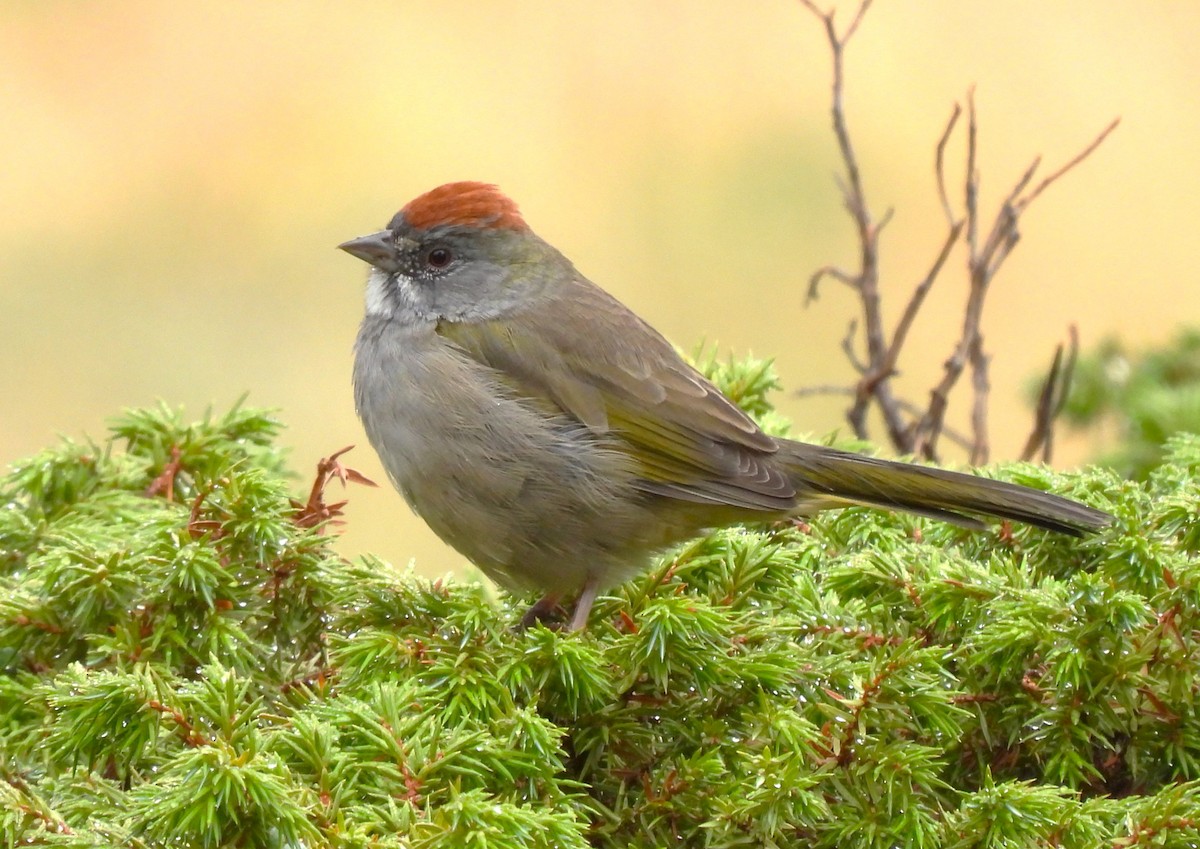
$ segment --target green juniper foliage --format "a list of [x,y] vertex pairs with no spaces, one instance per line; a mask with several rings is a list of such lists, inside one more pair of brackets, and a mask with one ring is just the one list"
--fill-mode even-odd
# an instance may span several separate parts
[[[1143,484],[1101,468],[1066,476],[1028,465],[997,466],[990,473],[1086,500],[1117,515],[1113,528],[1083,541],[1020,526],[975,532],[907,516],[851,508],[795,524],[723,530],[667,553],[656,568],[600,601],[586,633],[513,629],[529,599],[491,600],[482,587],[415,579],[369,557],[349,563],[334,555],[313,504],[299,504],[274,442],[280,425],[268,414],[243,408],[190,425],[166,408],[126,413],[107,444],[64,443],[14,466],[0,482],[0,844],[90,847],[838,847],[1195,846],[1200,839],[1200,643],[1200,438],[1177,436]],[[770,364],[708,360],[707,368],[749,411],[769,417]]]

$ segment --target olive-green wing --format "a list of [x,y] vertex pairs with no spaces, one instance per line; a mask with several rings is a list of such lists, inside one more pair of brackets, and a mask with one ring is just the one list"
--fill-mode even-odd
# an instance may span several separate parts
[[554,300],[540,300],[533,309],[500,320],[466,323],[442,322],[439,332],[474,358],[499,371],[518,393],[549,401],[599,435],[611,435],[624,441],[642,476],[641,486],[648,491],[690,501],[769,510],[785,510],[794,505],[795,490],[775,459],[776,443],[696,370],[684,362],[664,338],[614,298],[584,279],[558,289]]

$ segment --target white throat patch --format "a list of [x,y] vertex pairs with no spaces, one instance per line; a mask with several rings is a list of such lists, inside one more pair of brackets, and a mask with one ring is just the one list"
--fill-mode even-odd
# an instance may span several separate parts
[[404,324],[422,321],[435,320],[435,316],[430,316],[428,306],[422,303],[417,284],[410,278],[401,274],[391,275],[379,269],[372,269],[368,278],[365,298],[367,315],[380,316],[399,321]]
[[368,278],[366,290],[366,314],[371,315],[388,315],[391,311],[388,304],[387,291],[390,279],[388,274],[379,269],[372,268]]

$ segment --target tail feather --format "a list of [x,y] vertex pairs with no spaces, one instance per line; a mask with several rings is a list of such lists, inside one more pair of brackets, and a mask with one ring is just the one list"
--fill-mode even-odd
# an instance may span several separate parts
[[976,516],[987,516],[1013,520],[1074,536],[1097,531],[1111,523],[1114,518],[1109,514],[1067,498],[1020,485],[937,468],[889,461],[807,444],[781,440],[780,445],[793,485],[802,493],[812,493],[816,501],[848,502],[906,511],[974,528],[983,525]]

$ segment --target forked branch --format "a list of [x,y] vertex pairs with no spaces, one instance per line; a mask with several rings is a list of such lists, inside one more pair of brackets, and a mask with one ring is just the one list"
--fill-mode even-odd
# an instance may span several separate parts
[[[973,90],[967,91],[967,132],[962,214],[957,214],[947,189],[946,150],[964,109],[956,104],[937,144],[934,167],[937,189],[947,224],[945,236],[925,275],[919,280],[892,331],[888,333],[883,322],[880,289],[879,236],[893,213],[890,209],[876,221],[868,205],[863,178],[847,124],[844,105],[844,52],[871,5],[871,0],[861,2],[849,26],[839,35],[833,11],[823,12],[810,0],[799,1],[822,22],[831,53],[833,68],[831,114],[845,175],[837,179],[845,207],[852,220],[859,244],[857,269],[823,266],[810,278],[806,303],[816,299],[820,284],[827,276],[851,288],[860,300],[861,320],[852,322],[842,347],[859,378],[853,386],[838,392],[854,399],[845,414],[857,438],[868,439],[867,421],[872,405],[881,413],[890,441],[898,451],[937,460],[939,438],[946,432],[945,419],[951,392],[969,365],[973,392],[969,452],[972,464],[986,462],[990,451],[988,433],[989,361],[981,329],[984,304],[993,279],[1020,239],[1020,217],[1047,188],[1089,156],[1119,124],[1116,119],[1074,157],[1029,190],[1042,160],[1036,158],[1012,187],[989,226],[979,213],[978,125]],[[968,288],[960,334],[925,405],[914,405],[895,396],[890,379],[898,373],[901,352],[927,296],[960,241],[965,243]],[[1054,371],[1053,401],[1045,409],[1053,418],[1061,408],[1070,375],[1069,367]],[[1040,423],[1038,446],[1050,450],[1051,422]],[[855,335],[861,329],[865,355],[856,354]],[[830,386],[804,393],[827,392]]]

